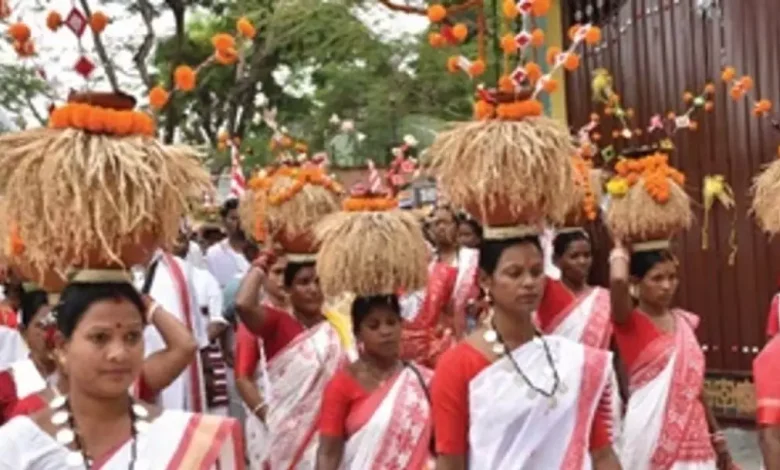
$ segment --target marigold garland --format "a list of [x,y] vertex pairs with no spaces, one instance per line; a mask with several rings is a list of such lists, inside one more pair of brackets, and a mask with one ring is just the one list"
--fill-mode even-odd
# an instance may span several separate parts
[[129,110],[121,111],[94,106],[82,103],[69,103],[61,107],[54,109],[49,116],[49,127],[55,129],[65,129],[69,128],[82,130],[96,134],[104,134],[116,136],[130,136],[135,135],[154,136],[156,131],[155,123],[151,116],[142,112]]
[[277,169],[273,175],[284,176],[295,180],[294,184],[282,191],[269,195],[268,201],[272,206],[278,206],[290,200],[298,194],[306,184],[311,184],[320,186],[328,190],[334,194],[342,194],[343,188],[338,183],[327,175],[323,169],[318,166],[311,165],[298,167],[290,166],[283,166]]
[[381,212],[391,210],[398,207],[398,200],[391,197],[375,195],[369,195],[367,196],[351,196],[345,199],[342,203],[343,210],[350,212],[360,212],[364,211],[369,212]]
[[670,191],[669,179],[682,187],[685,182],[685,175],[678,170],[668,165],[668,155],[661,153],[657,153],[640,159],[623,159],[616,163],[615,168],[616,175],[607,186],[608,191],[615,197],[622,197],[633,186],[642,180],[646,191],[658,204],[664,204],[669,201]]

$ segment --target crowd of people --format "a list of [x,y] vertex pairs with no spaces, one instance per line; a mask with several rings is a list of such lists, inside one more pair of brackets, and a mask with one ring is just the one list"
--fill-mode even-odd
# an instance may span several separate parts
[[[432,208],[420,222],[431,248],[428,286],[420,292],[358,297],[349,306],[349,323],[327,309],[314,262],[298,262],[278,247],[260,247],[243,234],[237,218],[238,200],[230,199],[221,210],[224,239],[208,239],[184,226],[173,253],[161,253],[141,275],[122,283],[70,284],[58,299],[8,273],[3,304],[2,369],[0,379],[0,468],[60,469],[63,462],[95,468],[122,468],[130,460],[138,468],[194,468],[199,454],[211,454],[221,468],[292,469],[516,469],[588,468],[603,469],[734,469],[725,440],[701,392],[705,363],[695,332],[699,317],[672,306],[678,279],[677,260],[668,249],[630,253],[619,242],[610,255],[610,288],[587,285],[593,245],[585,230],[560,231],[543,247],[543,237],[532,235],[497,241],[483,239],[479,223],[445,205]],[[758,406],[767,468],[777,468],[776,403],[767,397]],[[769,380],[777,363],[767,358],[770,348],[757,361],[756,384]],[[205,427],[212,441],[191,432],[195,426]],[[545,269],[545,256],[550,256],[559,273]],[[131,460],[137,455],[151,456],[152,461]],[[127,388],[135,397],[128,409]],[[175,446],[172,431],[182,440]]]

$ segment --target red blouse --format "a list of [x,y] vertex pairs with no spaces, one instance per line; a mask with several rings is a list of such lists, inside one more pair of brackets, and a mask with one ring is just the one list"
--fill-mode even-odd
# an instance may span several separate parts
[[560,312],[569,307],[577,298],[561,281],[547,278],[543,296],[536,314],[539,329],[548,333],[551,324]]
[[345,368],[341,368],[334,375],[327,385],[323,395],[319,426],[320,434],[329,437],[347,437],[345,425],[348,416],[352,408],[360,404],[367,399],[370,395]]
[[660,336],[665,334],[644,314],[637,310],[633,310],[630,314],[626,322],[621,324],[613,323],[614,327],[614,336],[616,344],[621,360],[630,371],[637,359],[647,346]]
[[283,310],[264,305],[265,318],[262,327],[256,331],[250,331],[243,323],[239,324],[236,335],[235,358],[235,367],[236,377],[253,377],[260,359],[260,347],[258,343],[258,337],[262,341],[268,361],[273,358],[300,334],[306,330],[291,314]]
[[[469,382],[492,363],[483,354],[468,343],[462,342],[442,355],[437,367],[431,389],[431,398],[433,405],[433,414],[436,444],[436,449],[439,454],[452,455],[464,455],[468,453],[469,411]],[[611,445],[611,435],[609,409],[609,390],[605,390],[595,416],[591,432],[590,449],[599,449]]]

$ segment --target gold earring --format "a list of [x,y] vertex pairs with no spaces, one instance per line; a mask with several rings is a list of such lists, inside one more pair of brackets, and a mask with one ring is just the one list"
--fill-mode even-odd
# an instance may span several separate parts
[[629,288],[629,293],[631,297],[635,299],[638,298],[638,292],[639,290],[637,285],[635,284],[631,284]]

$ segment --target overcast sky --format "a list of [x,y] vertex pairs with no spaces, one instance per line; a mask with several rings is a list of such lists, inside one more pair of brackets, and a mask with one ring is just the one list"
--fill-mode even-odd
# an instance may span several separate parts
[[[36,58],[25,61],[29,66],[43,71],[50,84],[60,99],[66,97],[69,89],[85,87],[86,81],[74,71],[74,65],[82,54],[97,65],[91,77],[90,89],[107,89],[108,84],[93,45],[91,33],[86,31],[79,42],[71,31],[65,27],[56,32],[49,31],[45,26],[47,11],[57,10],[65,20],[73,4],[73,0],[17,0],[11,4],[16,4],[10,20],[20,19],[30,25],[39,54]],[[139,16],[127,17],[126,11],[119,1],[103,1],[100,7],[113,21],[102,35],[103,41],[112,53],[112,59],[117,67],[122,88],[137,95],[141,101],[145,100],[139,78],[132,63],[132,55],[142,42],[145,32],[144,24]],[[366,11],[361,11],[358,16],[375,31],[388,38],[393,38],[421,31],[427,27],[427,18],[393,13],[379,5]],[[162,16],[155,21],[155,31],[159,38],[173,33],[173,16],[166,10]],[[0,48],[0,61],[18,60],[6,42]],[[99,3],[94,0],[90,2],[93,11],[97,10]],[[277,80],[284,80],[283,71],[277,75]],[[46,4],[46,10],[41,9],[41,4]],[[42,109],[45,103],[39,103]]]

